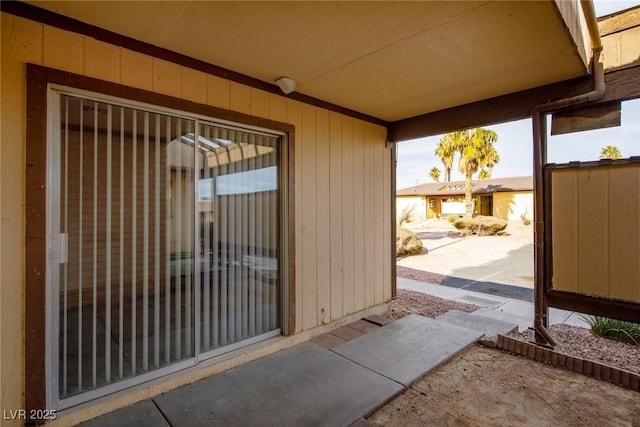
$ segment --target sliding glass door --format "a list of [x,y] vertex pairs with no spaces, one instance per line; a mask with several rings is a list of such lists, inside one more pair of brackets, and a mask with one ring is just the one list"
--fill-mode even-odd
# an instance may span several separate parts
[[202,123],[199,138],[202,160],[202,173],[198,184],[202,278],[201,351],[205,352],[263,334],[280,328],[278,273],[278,152],[279,138],[275,136],[216,126]]
[[195,364],[200,360],[279,333],[281,315],[279,267],[279,135],[204,121],[198,117],[53,91],[52,147],[49,165],[49,286],[50,352],[49,389],[59,407],[71,406]]

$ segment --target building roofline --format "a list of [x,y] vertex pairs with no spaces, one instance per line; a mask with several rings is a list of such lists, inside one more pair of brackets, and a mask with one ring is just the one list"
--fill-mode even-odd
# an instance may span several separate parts
[[[518,176],[516,177],[492,178],[473,181],[473,189],[472,194],[491,194],[499,192],[520,191],[533,191],[533,180],[532,176]],[[434,196],[459,195],[465,193],[465,181],[461,180],[457,181],[428,183],[397,190],[397,196]]]

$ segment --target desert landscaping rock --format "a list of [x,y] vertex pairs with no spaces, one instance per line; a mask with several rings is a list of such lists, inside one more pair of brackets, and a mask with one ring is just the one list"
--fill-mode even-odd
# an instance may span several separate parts
[[[595,336],[589,329],[580,327],[559,324],[550,326],[550,333],[558,343],[556,350],[560,352],[583,358],[589,360],[593,360],[636,373],[640,373],[640,346],[615,341],[611,339]],[[522,332],[509,335],[527,340],[534,340],[534,331],[529,329]]]

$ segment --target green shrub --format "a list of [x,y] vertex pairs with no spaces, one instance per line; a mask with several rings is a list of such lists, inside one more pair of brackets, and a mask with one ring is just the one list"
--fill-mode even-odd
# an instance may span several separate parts
[[458,218],[458,217],[451,215],[453,216],[448,216],[447,219],[449,222],[453,224]]
[[640,324],[613,319],[599,316],[587,315],[582,315],[582,317],[589,325],[593,333],[598,336],[609,338],[614,340],[636,345],[640,345]]
[[399,256],[414,255],[418,255],[422,253],[423,247],[422,241],[419,239],[415,233],[407,229],[398,227],[396,235],[396,255]]
[[466,217],[458,218],[453,224],[457,229],[465,231],[471,234],[476,234],[481,236],[486,235],[493,235],[504,230],[509,223],[505,220],[491,216],[478,216],[474,218]]

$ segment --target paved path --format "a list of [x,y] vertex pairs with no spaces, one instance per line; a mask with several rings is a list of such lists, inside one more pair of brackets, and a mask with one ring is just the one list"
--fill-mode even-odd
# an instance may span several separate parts
[[[460,302],[475,304],[483,307],[475,313],[487,317],[508,321],[518,324],[521,331],[533,325],[534,309],[533,303],[505,297],[467,290],[433,284],[397,277],[397,288],[407,289],[432,295],[442,298]],[[574,326],[589,327],[579,314],[569,311],[549,308],[550,324],[566,324]]]
[[340,343],[330,337],[314,340],[328,345],[306,342],[224,372],[83,423],[84,427],[116,426],[121,427],[158,426],[248,426],[263,425],[286,426],[347,426],[357,422],[367,425],[363,418],[431,370],[465,349],[483,336],[482,332],[443,321],[416,315],[411,315],[375,329],[363,328],[361,323],[353,331],[366,330],[361,336],[346,340],[356,333],[341,328],[328,335],[347,341]]
[[[449,222],[429,220],[423,223],[408,224],[407,228],[412,229],[422,241],[427,252],[422,255],[408,257],[399,260],[397,265],[415,270],[433,273],[447,278],[443,285],[455,287],[467,287],[471,290],[478,290],[482,286],[490,286],[496,289],[495,293],[499,295],[503,292],[508,297],[532,301],[532,294],[534,275],[533,235],[531,226],[526,226],[520,221],[510,221],[506,230],[510,235],[498,236],[473,236],[463,237]],[[507,287],[523,288],[525,290],[511,289]]]

